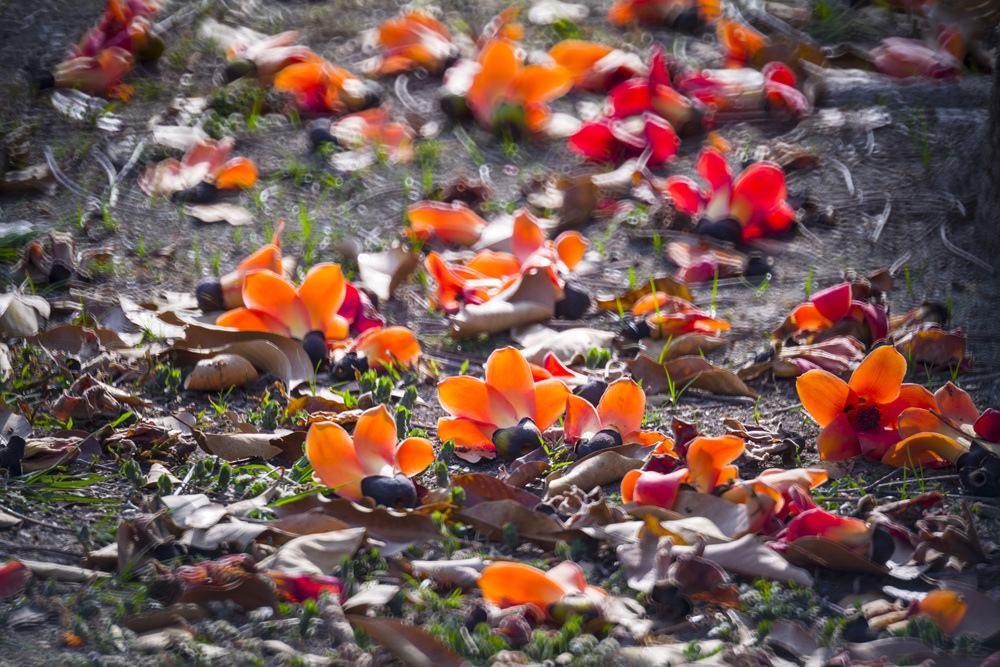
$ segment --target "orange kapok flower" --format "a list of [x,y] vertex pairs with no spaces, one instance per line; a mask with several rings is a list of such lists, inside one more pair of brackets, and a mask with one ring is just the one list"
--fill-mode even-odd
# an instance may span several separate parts
[[569,39],[558,43],[550,49],[549,54],[557,64],[567,69],[573,79],[574,89],[597,93],[606,92],[625,81],[643,74],[646,69],[638,56],[621,51],[600,43]]
[[300,339],[313,330],[323,333],[326,340],[344,340],[348,334],[348,322],[337,312],[345,298],[346,286],[338,264],[319,264],[312,268],[298,288],[283,277],[264,269],[246,274],[243,284],[243,301],[246,306],[226,312],[217,319],[216,325],[247,331],[267,331]]
[[239,157],[227,160],[235,142],[231,136],[218,141],[207,138],[197,141],[185,154],[179,162],[172,158],[154,164],[147,168],[137,181],[142,190],[151,196],[158,194],[171,196],[175,201],[200,202],[212,200],[215,189],[250,188],[256,183],[258,175],[256,165],[249,159]]
[[407,212],[413,238],[424,243],[434,236],[445,243],[463,246],[470,246],[476,243],[487,223],[466,205],[461,202],[446,203],[431,201],[420,201],[408,207]]
[[413,149],[414,131],[405,123],[391,122],[389,107],[382,107],[367,110],[345,116],[335,123],[330,132],[341,144],[347,146],[373,146],[384,152],[385,157],[391,162],[404,164],[412,161],[416,157]]
[[438,384],[439,401],[451,418],[441,418],[438,423],[438,436],[442,441],[455,440],[456,456],[474,463],[482,458],[494,458],[497,451],[492,439],[498,429],[515,427],[525,418],[532,420],[540,432],[544,432],[563,414],[570,391],[560,379],[548,379],[535,382],[529,365],[519,350],[509,347],[492,352],[485,365],[485,380],[463,375],[447,378]]
[[974,429],[980,418],[980,414],[968,393],[949,382],[934,393],[935,407],[910,407],[901,412],[897,421],[897,429],[901,440],[890,448],[882,458],[883,463],[900,467],[941,467],[956,464],[960,456],[969,450],[956,439],[964,434],[958,429],[967,428]]
[[869,458],[880,460],[892,445],[900,441],[896,419],[906,407],[936,407],[933,396],[920,385],[902,383],[906,370],[906,359],[891,346],[883,346],[873,351],[853,373],[848,383],[826,371],[818,369],[808,371],[797,379],[797,390],[801,401],[806,410],[823,429],[818,438],[818,446],[821,457],[826,460],[843,460],[864,454]]
[[462,303],[473,304],[483,303],[490,298],[490,293],[484,286],[491,281],[489,277],[467,266],[446,262],[437,252],[430,252],[424,262],[429,275],[434,279],[436,286],[435,290],[436,304],[444,312],[453,314],[458,312]]
[[936,590],[928,593],[925,597],[918,601],[914,601],[908,611],[911,616],[921,616],[929,619],[939,626],[946,636],[950,637],[954,635],[964,619],[968,606],[960,592],[949,590]]
[[[397,443],[397,424],[383,404],[362,413],[358,420],[352,437],[340,425],[329,422],[318,422],[311,425],[306,437],[305,450],[317,480],[343,497],[358,501],[368,491],[366,479],[376,477],[391,479],[398,473],[410,478],[425,469],[434,461],[433,444],[428,439],[412,437]],[[397,502],[388,502],[387,506],[398,506]],[[373,496],[379,502],[383,498]]]
[[721,46],[725,49],[727,58],[730,65],[739,66],[747,64],[758,51],[769,44],[769,40],[762,34],[748,25],[725,17],[720,17],[716,25],[718,38]]
[[699,309],[684,299],[661,292],[642,296],[633,306],[633,315],[644,316],[654,339],[696,332],[715,334],[730,329],[730,324]]
[[590,601],[599,612],[607,598],[607,593],[601,589],[588,585],[581,567],[573,561],[564,561],[546,572],[523,563],[499,561],[488,564],[483,570],[478,580],[478,584],[485,600],[502,608],[528,604],[534,605],[551,617],[556,616],[554,606],[569,597],[582,596]]
[[218,279],[207,277],[200,280],[196,289],[199,306],[203,312],[211,312],[219,310],[229,310],[244,306],[242,293],[245,276],[252,272],[262,270],[271,272],[277,275],[282,275],[281,251],[281,242],[280,237],[285,223],[283,217],[277,223],[271,242],[262,247],[243,260],[235,269]]
[[352,350],[367,359],[369,367],[375,369],[393,365],[413,368],[419,360],[420,350],[419,343],[411,330],[402,326],[393,326],[385,328],[379,327],[366,329],[355,340],[351,346]]
[[323,64],[324,59],[307,46],[293,44],[299,35],[296,31],[287,31],[247,43],[238,41],[229,45],[226,54],[229,64],[226,69],[226,77],[230,82],[247,74],[254,73],[259,84],[263,86],[271,86],[279,72],[290,66],[303,63],[312,63]]
[[421,67],[433,75],[440,74],[448,61],[457,51],[447,27],[427,12],[422,10],[407,10],[399,16],[385,21],[377,28],[377,42],[383,53],[382,58],[374,72],[379,75],[389,75],[411,71]]
[[361,110],[371,105],[374,99],[372,94],[363,81],[349,72],[322,59],[297,62],[282,69],[275,75],[273,83],[275,90],[293,95],[299,108],[303,111],[313,113],[331,113],[338,114]]
[[572,87],[571,73],[560,65],[524,65],[515,45],[506,39],[497,38],[486,43],[479,55],[480,70],[474,77],[466,96],[467,103],[474,116],[483,127],[491,131],[519,136],[525,132],[540,133],[547,126],[550,114],[548,103],[566,94]]
[[596,408],[588,401],[580,396],[574,394],[567,396],[564,429],[566,441],[571,444],[585,438],[590,439],[603,430],[613,430],[624,444],[638,442],[652,445],[667,439],[663,434],[640,430],[645,409],[646,399],[644,391],[630,378],[620,378],[607,387]]

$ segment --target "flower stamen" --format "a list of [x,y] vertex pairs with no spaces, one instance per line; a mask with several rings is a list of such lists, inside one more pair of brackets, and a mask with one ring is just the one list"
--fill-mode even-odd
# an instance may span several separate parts
[[861,405],[853,408],[849,407],[847,411],[848,419],[851,425],[856,431],[865,432],[872,432],[879,428],[881,424],[881,412],[877,405]]

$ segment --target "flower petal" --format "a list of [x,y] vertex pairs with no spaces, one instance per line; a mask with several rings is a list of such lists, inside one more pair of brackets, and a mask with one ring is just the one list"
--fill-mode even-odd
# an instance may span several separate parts
[[[841,413],[827,424],[823,428],[818,437],[817,446],[822,460],[839,461],[854,458],[862,454],[862,449],[854,429],[850,424],[846,414]],[[807,374],[821,371],[811,371]]]
[[373,328],[362,332],[355,341],[353,348],[368,360],[370,367],[377,368],[394,364],[412,368],[418,363],[420,352],[419,343],[411,330],[402,326],[393,326],[386,328]]
[[496,428],[491,424],[485,424],[462,418],[450,419],[442,418],[438,420],[437,438],[443,442],[454,440],[456,448],[456,456],[474,463],[481,458],[493,459],[497,453],[492,441],[492,435]]
[[724,477],[730,477],[730,471],[725,470],[729,464],[740,456],[743,452],[745,445],[744,441],[736,436],[726,436],[716,437],[698,436],[689,443],[687,458],[689,470],[688,479],[689,483],[702,493],[711,493]]
[[268,271],[258,271],[249,274],[244,278],[243,300],[246,307],[252,310],[259,311],[277,320],[287,327],[292,337],[301,338],[312,329],[310,313],[306,304],[299,296],[295,287],[287,280]]
[[244,157],[239,157],[231,160],[218,168],[210,177],[218,189],[227,189],[236,188],[247,189],[251,188],[257,183],[258,171],[254,161]]
[[949,590],[935,590],[927,593],[925,597],[915,604],[916,614],[930,619],[941,628],[945,635],[950,637],[958,630],[966,614],[968,606],[960,592]]
[[535,406],[534,421],[539,430],[543,432],[553,425],[563,414],[566,407],[566,402],[571,393],[568,387],[560,379],[555,378],[535,383]]
[[488,405],[488,399],[485,381],[468,376],[453,376],[445,379],[438,384],[438,398],[443,409],[453,416],[479,422],[486,423],[490,422],[491,416]]
[[554,603],[562,599],[567,593],[560,584],[546,576],[543,571],[522,563],[500,561],[491,563],[484,568],[478,579],[478,584],[485,600],[502,608],[525,604],[533,604],[544,610]]
[[583,570],[580,565],[570,560],[566,560],[551,568],[546,576],[552,581],[557,583],[568,594],[578,594],[583,592],[587,587],[586,577]]
[[919,433],[906,438],[892,446],[884,455],[881,460],[884,464],[899,467],[909,467],[915,469],[921,467],[940,467],[954,464],[962,454],[965,454],[968,450],[950,437],[937,433]]
[[624,159],[625,148],[613,132],[607,119],[602,119],[598,121],[584,123],[579,130],[568,139],[568,149],[594,162],[603,163],[617,163]]
[[469,269],[476,271],[486,277],[498,279],[502,279],[517,273],[520,269],[520,264],[514,255],[504,252],[495,252],[491,250],[481,250],[465,266]]
[[651,167],[658,166],[672,161],[676,155],[680,140],[671,124],[667,121],[654,114],[646,113],[645,134],[647,144],[652,150],[647,164]]
[[631,378],[620,378],[609,385],[599,402],[597,410],[602,428],[614,427],[623,436],[630,434],[640,428],[645,410],[646,400],[645,392]]
[[866,523],[858,519],[839,516],[819,508],[815,508],[806,511],[792,519],[788,526],[785,541],[791,543],[803,537],[822,537],[836,542],[854,551],[865,552],[870,548],[870,532]]
[[486,384],[496,389],[511,405],[519,418],[528,417],[535,418],[535,386],[528,363],[520,352],[511,346],[494,351],[489,357],[485,366],[485,378]]
[[670,197],[676,209],[683,213],[693,216],[698,214],[705,204],[705,200],[698,185],[693,179],[683,176],[671,176],[664,182],[664,190]]
[[513,87],[523,104],[527,105],[544,104],[563,96],[571,90],[573,80],[570,71],[559,65],[529,65],[519,71],[513,81]]
[[800,331],[820,331],[831,327],[833,323],[822,315],[816,305],[810,302],[806,302],[795,307],[790,314],[789,318]]
[[954,430],[928,409],[916,408],[907,408],[900,413],[897,423],[897,428],[900,438],[905,439],[921,433],[936,433],[950,436],[955,434]]
[[571,444],[576,442],[582,438],[589,438],[602,429],[602,423],[597,411],[591,403],[579,396],[570,394],[566,400],[566,410],[564,424],[564,434],[567,442]]
[[994,443],[1000,442],[1000,412],[992,408],[988,408],[979,418],[974,425],[974,429],[977,435],[989,442]]
[[443,242],[463,246],[471,246],[478,241],[486,223],[483,219],[461,202],[448,203],[425,201],[415,203],[406,210],[413,234],[419,241],[428,241],[433,235]]
[[647,112],[652,110],[652,102],[650,86],[647,81],[640,79],[634,79],[621,83],[608,93],[609,117],[617,119],[622,119]]
[[523,263],[544,245],[545,235],[541,229],[536,218],[525,209],[520,209],[515,213],[513,225],[513,233],[511,239],[511,248],[518,261]]
[[851,306],[851,285],[846,281],[816,292],[809,299],[820,315],[831,322],[837,322],[848,314]]
[[309,271],[298,289],[298,293],[310,311],[312,329],[325,332],[330,326],[344,301],[346,291],[344,279],[339,264],[325,263],[313,266]]
[[772,211],[783,203],[787,195],[784,171],[777,164],[762,161],[750,165],[737,177],[733,185],[730,209],[730,215],[744,225],[766,220]]
[[723,153],[714,147],[706,147],[700,152],[696,166],[698,172],[710,185],[713,191],[728,190],[732,187],[732,171]]
[[825,427],[842,414],[851,397],[851,390],[847,383],[828,372],[823,370],[811,370],[799,377],[796,381],[796,388],[801,402],[804,408],[821,427]]
[[848,385],[859,396],[873,403],[882,404],[893,402],[899,395],[900,387],[906,373],[906,360],[896,349],[888,345],[874,349],[853,373]]
[[237,329],[241,331],[250,331],[271,332],[290,337],[289,329],[281,322],[267,314],[259,311],[254,311],[247,308],[238,308],[219,315],[215,325]]
[[935,392],[934,397],[937,404],[942,415],[960,424],[975,424],[979,418],[979,412],[969,394],[949,381],[942,387]]
[[400,442],[395,451],[394,468],[409,477],[419,474],[433,463],[435,456],[433,444],[425,438],[411,437]]
[[927,410],[937,410],[938,406],[933,395],[921,385],[905,383],[901,385],[899,397],[890,403],[880,406],[881,417],[880,422],[881,427],[896,428],[898,417],[905,410],[909,408],[919,408]]
[[502,392],[488,383],[486,386],[487,396],[487,403],[490,417],[489,421],[494,424],[499,428],[505,428],[516,426],[522,417],[534,415],[523,415],[519,414]]
[[[680,468],[672,472],[665,474],[650,470],[644,471],[631,471],[641,473],[628,481],[632,488],[629,493],[631,500],[641,505],[648,505],[671,509],[676,499],[681,484],[689,472],[687,468]],[[626,480],[623,478],[622,489],[622,496],[626,503]]]
[[387,474],[385,468],[393,466],[397,435],[396,423],[384,405],[379,405],[362,413],[358,419],[354,433],[354,448],[358,459],[366,475],[382,475]]
[[612,47],[597,43],[580,40],[567,39],[557,43],[549,50],[549,54],[557,64],[567,69],[575,80],[579,79],[582,75],[596,63],[613,51]]
[[638,469],[634,469],[627,472],[622,479],[620,491],[623,503],[629,503],[634,501],[634,490],[639,478],[644,472]]
[[478,119],[491,119],[495,107],[508,90],[519,68],[520,62],[513,45],[508,40],[494,39],[486,43],[481,50],[478,61],[482,67],[474,78],[466,96],[467,102]]
[[583,235],[576,231],[566,231],[557,236],[553,243],[558,257],[568,270],[573,271],[582,259],[589,243]]
[[900,436],[895,428],[880,427],[869,431],[857,431],[856,433],[859,445],[863,455],[868,459],[874,461],[880,461],[891,448],[900,441]]
[[311,425],[307,434],[305,444],[306,454],[317,476],[322,483],[344,497],[354,500],[361,500],[360,482],[367,475],[357,457],[352,439],[342,427],[336,424],[327,422],[318,422]]

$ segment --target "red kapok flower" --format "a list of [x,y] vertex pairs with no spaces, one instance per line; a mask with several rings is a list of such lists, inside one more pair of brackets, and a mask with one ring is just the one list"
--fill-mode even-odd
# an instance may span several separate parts
[[555,378],[534,382],[530,366],[519,350],[509,347],[493,351],[485,364],[485,380],[467,376],[448,377],[438,384],[439,402],[453,418],[441,418],[438,423],[438,436],[442,441],[455,440],[456,456],[474,463],[481,458],[493,458],[497,451],[492,439],[495,430],[517,426],[524,417],[533,420],[539,431],[544,432],[563,414],[570,391],[563,382]]
[[961,73],[959,61],[949,52],[933,48],[921,41],[897,37],[885,38],[880,45],[870,52],[876,67],[879,71],[892,77],[903,78],[918,76],[937,79],[957,76]]
[[697,163],[697,171],[710,186],[705,192],[691,178],[676,175],[667,179],[664,186],[678,210],[698,218],[697,232],[731,241],[747,240],[759,237],[779,234],[789,229],[795,213],[785,200],[787,195],[784,172],[777,164],[761,161],[747,167],[734,181],[731,168],[722,152],[712,146],[701,150]]
[[568,141],[569,149],[593,162],[619,165],[627,159],[639,156],[649,150],[647,165],[653,167],[673,161],[680,143],[672,124],[659,116],[648,112],[625,121],[608,117],[585,123]]
[[864,454],[869,458],[880,460],[892,445],[901,440],[897,428],[897,418],[906,407],[936,407],[933,396],[920,385],[902,383],[906,370],[906,359],[890,346],[883,346],[870,353],[854,372],[847,383],[825,370],[812,370],[797,378],[797,390],[801,401],[806,410],[823,429],[819,436],[818,445],[821,457],[826,460],[843,460]]
[[352,437],[340,425],[329,422],[318,422],[311,425],[306,437],[305,450],[318,482],[336,491],[338,495],[356,501],[362,499],[362,482],[365,478],[377,476],[391,478],[397,473],[412,477],[427,468],[434,460],[433,444],[425,438],[411,437],[397,443],[397,424],[383,404],[362,413],[358,420]]
[[95,95],[107,95],[128,101],[132,93],[132,88],[121,84],[121,80],[130,71],[134,58],[128,51],[119,47],[109,47],[98,52],[93,56],[81,56],[69,59],[57,65],[53,72],[53,86],[57,88],[71,88]]

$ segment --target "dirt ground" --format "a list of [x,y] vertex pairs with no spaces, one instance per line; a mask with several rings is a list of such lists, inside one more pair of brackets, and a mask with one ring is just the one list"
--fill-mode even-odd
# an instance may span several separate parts
[[[204,97],[223,84],[224,59],[197,36],[195,24],[207,16],[271,33],[295,28],[317,53],[351,70],[367,57],[359,33],[398,12],[396,2],[274,0],[169,2],[159,12],[168,49],[156,67],[138,68],[130,82],[137,92],[131,103],[111,105],[103,118],[121,120],[113,132],[95,119],[70,120],[52,107],[50,93],[34,94],[32,81],[57,63],[102,12],[101,0],[0,1],[0,129],[26,132],[30,164],[42,163],[49,149],[66,178],[94,197],[85,199],[60,186],[51,197],[35,193],[0,195],[0,229],[20,221],[72,233],[80,250],[111,247],[112,261],[86,289],[140,299],[158,291],[190,292],[201,275],[224,272],[266,241],[279,218],[286,219],[285,253],[307,262],[337,261],[350,268],[343,241],[356,238],[365,249],[383,248],[399,236],[405,206],[421,197],[422,164],[382,165],[353,174],[335,173],[321,155],[310,153],[307,132],[280,114],[264,114],[256,129],[237,132],[235,154],[254,159],[262,176],[255,189],[230,197],[254,212],[255,224],[243,228],[196,223],[168,201],[151,202],[134,184],[141,167],[169,154],[148,141],[121,184],[118,202],[102,207],[109,186],[98,153],[120,168],[177,96]],[[981,409],[1000,406],[1000,336],[997,331],[1000,286],[974,227],[975,203],[983,173],[990,78],[984,74],[947,82],[815,81],[815,111],[797,122],[758,118],[724,124],[717,131],[747,160],[755,147],[780,141],[800,145],[817,157],[815,165],[788,172],[789,201],[810,210],[792,236],[753,243],[772,266],[767,288],[736,279],[719,280],[715,304],[720,316],[734,323],[733,343],[711,357],[717,365],[740,364],[764,348],[769,333],[804,296],[806,282],[822,287],[838,281],[848,267],[865,273],[889,267],[897,281],[890,295],[892,313],[904,313],[927,300],[947,305],[951,324],[967,334],[972,366],[957,379]],[[385,84],[386,97],[406,115],[440,124],[434,180],[438,184],[463,174],[492,180],[498,209],[524,205],[521,184],[532,174],[575,171],[580,163],[562,141],[505,145],[477,127],[454,128],[433,102],[437,81],[409,74],[402,85]],[[88,487],[87,494],[115,499],[111,506],[61,500],[58,509],[27,499],[27,522],[15,530],[0,530],[0,555],[77,565],[84,550],[113,542],[118,513],[135,514],[131,485],[118,476]],[[654,252],[654,239],[682,238],[651,205],[649,214],[628,222],[592,221],[582,228],[597,256],[580,280],[592,293],[621,293],[633,275],[641,280],[674,270],[664,254]],[[82,649],[67,648],[57,605],[48,605],[45,622],[0,629],[0,664],[214,664],[209,657],[181,654],[169,658],[120,649],[109,634],[89,639]],[[781,425],[811,439],[818,429],[797,407],[793,382],[768,380],[752,383],[762,396],[758,405],[692,394],[653,409],[653,420],[685,419],[712,433],[726,417],[749,422],[759,409],[762,424]],[[465,359],[476,373],[491,350],[510,340],[505,336],[453,341],[445,317],[432,311],[421,284],[411,279],[381,308],[393,321],[410,326],[421,338],[424,354],[455,373]],[[882,37],[914,30],[910,17],[871,5],[853,8],[834,2],[834,18],[816,19],[805,28],[820,41],[874,46]],[[703,39],[666,30],[616,30],[604,23],[607,1],[583,0],[591,15],[578,24],[587,37],[643,54],[649,41],[663,41],[676,53],[699,54]],[[110,586],[89,592],[75,584],[60,584],[35,594],[65,599],[68,610],[90,604],[105,618],[122,606],[144,608],[131,588]],[[458,3],[446,0],[435,7],[447,24],[476,30],[506,6],[506,2]],[[677,160],[658,174],[692,173],[701,140],[684,140]],[[432,383],[420,387],[419,423],[433,425],[441,415]],[[263,385],[228,395],[227,406],[241,415],[259,406]],[[525,45],[544,50],[561,38],[550,28],[528,28]],[[169,409],[195,413],[210,407],[205,397],[183,391]],[[601,97],[575,94],[559,100],[553,108],[571,113]],[[221,619],[205,632],[216,642],[247,629]],[[883,477],[889,470],[860,463],[853,476],[861,486]],[[591,313],[584,319],[589,326],[615,328],[617,315]],[[940,387],[949,374],[921,375],[911,380]],[[705,306],[711,298],[711,284],[694,288],[695,301]],[[93,472],[111,477],[120,463],[99,463]],[[68,290],[45,294],[53,302],[73,301]],[[458,464],[454,470],[494,471],[496,466]],[[302,650],[323,653],[321,641],[300,641]],[[246,653],[226,658],[243,665],[255,649],[247,643]],[[820,581],[832,600],[840,582]],[[69,310],[56,308],[54,320],[71,318]],[[290,664],[270,654],[260,664]],[[283,637],[279,623],[269,636]],[[215,426],[228,431],[221,416]]]

